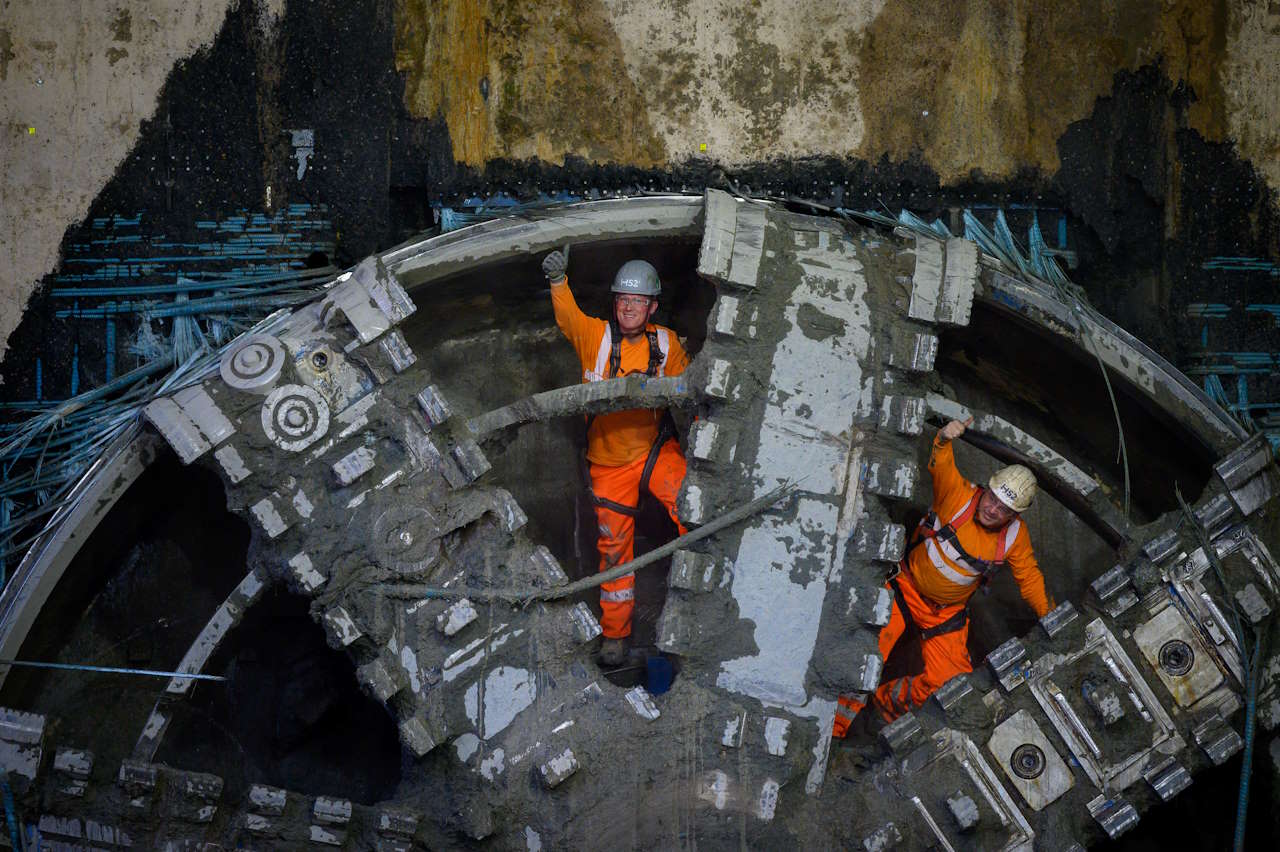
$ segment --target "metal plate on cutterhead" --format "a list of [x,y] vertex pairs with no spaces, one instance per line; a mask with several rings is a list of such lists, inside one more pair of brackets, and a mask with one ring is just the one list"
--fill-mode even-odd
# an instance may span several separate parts
[[220,361],[220,375],[228,385],[239,390],[255,393],[268,393],[279,378],[284,365],[288,360],[288,354],[282,342],[271,334],[254,334],[243,337],[224,353]]
[[330,412],[328,405],[317,391],[305,386],[289,384],[277,387],[268,394],[261,409],[262,426],[267,438],[278,447],[289,452],[299,452],[324,437],[328,433]]
[[1215,690],[1224,681],[1224,676],[1196,634],[1176,606],[1168,606],[1151,619],[1134,629],[1134,639],[1145,658],[1180,707],[1190,707]]
[[1170,754],[1184,746],[1173,722],[1133,662],[1102,619],[1096,619],[1085,626],[1085,643],[1067,654],[1041,657],[1027,684],[1045,714],[1092,783],[1099,788],[1119,792],[1140,779],[1142,770],[1154,751]]
[[977,744],[961,732],[945,728],[930,736],[932,749],[917,749],[913,756],[895,767],[893,785],[899,794],[914,805],[915,817],[922,820],[937,842],[933,849],[980,849],[1031,850],[1035,833]]
[[1074,775],[1037,724],[1031,713],[1026,710],[1019,710],[995,729],[987,745],[988,749],[1007,776],[1011,784],[1033,810],[1039,811],[1058,799],[1074,785]]
[[388,508],[374,522],[370,542],[370,546],[379,565],[402,574],[413,574],[424,570],[434,563],[440,552],[440,528],[431,512],[422,506],[401,505]]

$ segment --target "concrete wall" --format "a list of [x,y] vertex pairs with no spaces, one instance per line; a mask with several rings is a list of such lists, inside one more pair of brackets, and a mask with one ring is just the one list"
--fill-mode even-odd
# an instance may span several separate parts
[[[559,163],[564,158],[664,169],[703,159],[728,166],[827,155],[870,163],[912,161],[945,186],[1035,174],[1050,176],[1059,168],[1059,138],[1111,91],[1118,73],[1159,62],[1177,98],[1195,92],[1183,110],[1166,116],[1152,143],[1174,152],[1173,134],[1186,128],[1211,142],[1229,140],[1274,188],[1280,182],[1280,6],[1251,0],[1052,3],[1047,1],[757,0],[748,3],[602,0],[381,0],[373,5],[395,16],[394,64],[404,77],[403,108],[410,116],[444,122],[453,160],[478,168],[501,158]],[[134,146],[172,67],[215,38],[229,10],[250,4],[268,42],[287,0],[116,0],[101,5],[59,0],[39,5],[9,1],[0,26],[0,201],[0,358],[33,288],[57,264],[59,243]],[[1118,157],[1141,155],[1118,137],[1106,149]],[[325,27],[326,3],[307,10],[312,27]],[[271,97],[264,91],[227,92],[233,98]]]

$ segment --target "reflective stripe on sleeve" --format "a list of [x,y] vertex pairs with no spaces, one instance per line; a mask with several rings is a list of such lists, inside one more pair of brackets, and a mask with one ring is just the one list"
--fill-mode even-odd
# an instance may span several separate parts
[[601,602],[619,603],[634,600],[635,593],[634,587],[615,591],[608,591],[601,588],[600,598]]
[[608,359],[612,349],[611,342],[611,331],[609,325],[606,323],[597,355],[594,373],[594,377],[588,374],[589,381],[598,381],[603,379],[607,373]]

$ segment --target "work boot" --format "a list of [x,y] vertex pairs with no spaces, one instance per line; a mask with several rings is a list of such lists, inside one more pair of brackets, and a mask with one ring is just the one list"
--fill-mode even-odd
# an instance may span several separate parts
[[602,666],[616,668],[627,662],[629,641],[627,637],[620,638],[605,638],[602,643],[599,655],[599,661]]
[[846,735],[846,743],[852,747],[877,743],[877,734],[888,724],[873,702],[867,704],[856,716],[850,726]]

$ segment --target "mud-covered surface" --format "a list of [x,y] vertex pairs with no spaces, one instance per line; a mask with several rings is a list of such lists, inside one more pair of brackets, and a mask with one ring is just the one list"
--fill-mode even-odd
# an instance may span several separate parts
[[226,673],[227,683],[200,685],[191,702],[176,713],[157,758],[160,763],[218,775],[225,779],[227,795],[235,800],[246,796],[251,783],[263,783],[311,795],[337,795],[367,805],[391,798],[401,777],[401,749],[392,719],[381,705],[359,691],[350,660],[327,646],[323,630],[311,619],[306,599],[279,590],[258,603],[210,663],[208,669]]
[[[1087,808],[1115,759],[1162,742],[1196,775],[1210,762],[1189,740],[1201,713],[1235,713],[1239,682],[1220,676],[1206,703],[1183,707],[1144,667],[1143,626],[1174,612],[1164,581],[1217,594],[1191,529],[1167,514],[1111,549],[1047,497],[1026,518],[1054,597],[1076,602],[1079,616],[1050,640],[1005,579],[974,603],[973,660],[1018,635],[1035,665],[1002,686],[980,665],[966,697],[918,709],[919,736],[831,746],[835,696],[866,691],[881,675],[876,641],[883,574],[902,554],[904,532],[931,500],[920,466],[932,435],[915,400],[937,389],[1039,436],[1096,474],[1114,502],[1118,480],[1092,435],[1066,412],[1046,431],[1039,383],[1061,383],[1057,374],[1032,369],[1003,381],[950,386],[947,356],[974,341],[942,342],[941,357],[915,360],[940,327],[906,316],[921,247],[914,238],[709,194],[703,216],[704,246],[632,245],[616,239],[574,249],[571,282],[588,313],[602,313],[612,268],[638,251],[664,272],[664,320],[690,339],[695,415],[685,439],[690,467],[678,506],[687,525],[700,525],[785,481],[796,489],[784,501],[675,555],[667,581],[642,592],[640,617],[653,620],[653,644],[625,669],[665,656],[679,671],[670,692],[627,693],[637,674],[601,671],[593,658],[593,597],[527,602],[522,598],[591,571],[592,555],[580,536],[573,424],[534,423],[504,446],[475,445],[465,418],[578,378],[580,368],[554,328],[535,259],[496,265],[420,288],[412,305],[383,265],[371,260],[254,343],[265,354],[203,381],[204,398],[182,397],[189,417],[226,416],[230,430],[213,444],[158,410],[148,416],[178,446],[206,444],[196,465],[222,479],[205,490],[250,522],[251,542],[202,609],[207,613],[238,579],[253,605],[237,604],[204,670],[225,672],[230,680],[163,701],[167,730],[137,701],[82,802],[51,797],[42,813],[126,821],[137,836],[296,844],[320,827],[354,848],[372,844],[388,811],[409,808],[420,820],[409,833],[420,846],[588,846],[621,831],[632,845],[857,845],[891,821],[911,846],[937,837],[920,810],[950,821],[939,783],[956,781],[979,806],[1002,789],[1009,822],[988,811],[978,832],[955,841],[966,848],[1017,834],[1021,798],[1006,789],[988,738],[1015,711],[1045,713],[1039,690],[1055,688],[1103,746],[1095,769],[1058,720],[1037,714],[1053,748],[1076,752],[1073,789],[1049,809],[1024,814],[1039,843],[1057,847],[1102,837]],[[1243,532],[1231,540],[1218,524],[1228,591],[1280,579]],[[115,766],[134,741],[133,756],[170,765],[146,817],[125,806],[138,783],[113,784]],[[1084,688],[1117,691],[1103,651],[1148,690],[1120,723],[1094,717]],[[206,824],[183,818],[200,772],[220,777],[216,816]],[[1135,600],[1092,599],[1086,586],[1118,563]],[[245,789],[254,782],[286,788],[284,812],[264,812]],[[1157,799],[1132,772],[1114,784],[1144,814]],[[962,472],[980,482],[995,463],[967,448],[958,453]],[[913,670],[907,644],[886,662],[886,676]],[[974,776],[947,743],[993,771],[995,782]],[[1139,556],[1138,549],[1173,528],[1172,549]],[[330,820],[324,795],[350,802],[350,818]],[[74,725],[50,742],[81,748]],[[1217,487],[1189,496],[1202,509]]]

